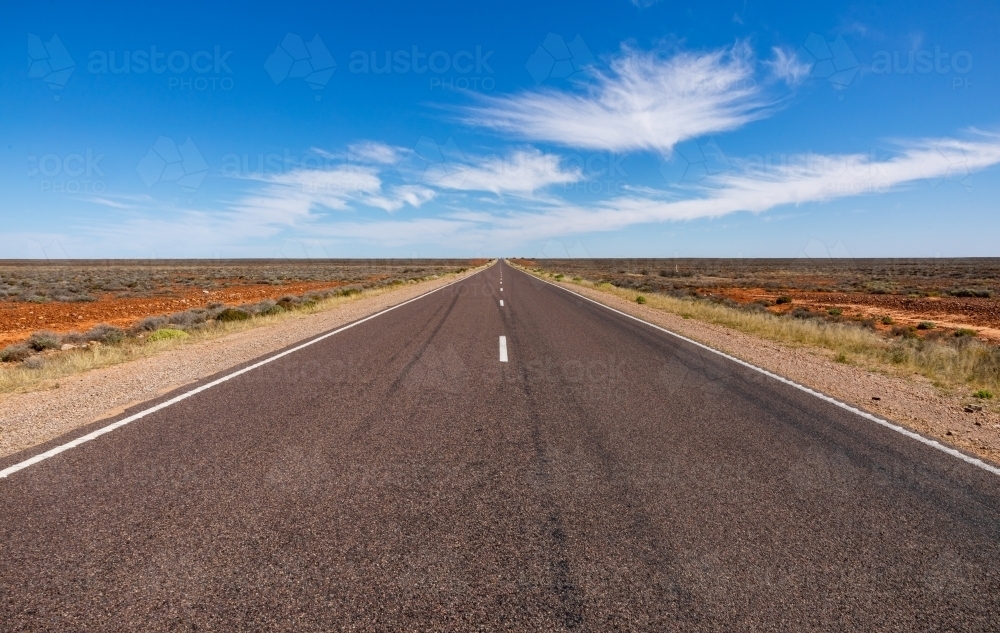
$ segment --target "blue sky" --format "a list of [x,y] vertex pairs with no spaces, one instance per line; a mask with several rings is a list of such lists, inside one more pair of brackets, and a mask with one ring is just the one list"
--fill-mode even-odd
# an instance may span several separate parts
[[811,257],[997,256],[1000,231],[1000,91],[999,6],[994,3],[883,3],[878,7],[849,3],[696,3],[607,0],[600,2],[365,3],[361,6],[298,8],[272,3],[223,9],[192,3],[92,8],[75,3],[23,3],[6,8],[0,36],[0,173],[2,258],[208,257],[613,256]]

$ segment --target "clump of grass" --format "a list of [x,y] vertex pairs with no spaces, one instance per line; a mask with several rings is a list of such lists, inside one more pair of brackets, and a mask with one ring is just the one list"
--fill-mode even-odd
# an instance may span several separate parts
[[981,389],[973,393],[973,397],[981,399],[991,399],[995,396],[993,392],[987,389]]
[[182,330],[164,328],[166,329],[159,329],[148,336],[146,340],[152,342],[166,340],[171,340],[187,338],[189,334]]
[[564,278],[564,275],[560,274],[556,274],[554,277],[555,280],[560,281]]
[[841,308],[834,307],[827,310],[827,313],[832,316],[840,316],[844,313],[843,312]]
[[954,333],[954,337],[972,337],[976,336],[976,331],[971,329],[965,328],[958,328]]
[[890,325],[894,324],[894,320],[892,316],[886,315],[880,319],[880,322],[884,325]]
[[646,297],[642,295],[638,295],[635,300],[637,304],[646,304],[647,302]]
[[784,304],[792,304],[792,298],[786,295],[778,296],[774,303],[779,305]]
[[922,321],[916,326],[918,330],[930,330],[936,328],[936,324],[931,321]]
[[835,361],[839,363],[847,363],[848,359],[847,355],[843,353],[840,353],[835,357]]

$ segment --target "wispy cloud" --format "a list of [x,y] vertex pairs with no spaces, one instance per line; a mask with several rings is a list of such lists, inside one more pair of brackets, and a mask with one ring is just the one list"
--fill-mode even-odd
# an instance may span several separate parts
[[464,109],[460,118],[468,124],[497,130],[534,141],[550,142],[570,147],[621,152],[645,150],[668,154],[679,141],[735,129],[765,114],[769,103],[754,79],[753,54],[747,45],[741,43],[727,49],[703,53],[682,52],[671,55],[642,52],[627,48],[611,61],[609,72],[592,71],[592,82],[574,91],[562,91],[549,88],[526,91],[515,95],[484,98],[481,103]]
[[398,163],[407,150],[403,148],[391,146],[381,142],[371,141],[362,141],[348,146],[348,161],[354,163],[363,163],[383,165],[390,165]]
[[800,59],[794,50],[788,50],[778,47],[772,47],[774,58],[764,62],[775,77],[794,87],[800,85],[810,74],[811,66]]
[[973,140],[943,139],[900,143],[899,154],[887,159],[878,159],[866,154],[834,155],[809,155],[805,160],[761,171],[745,166],[740,172],[710,178],[691,198],[672,200],[653,194],[624,196],[589,206],[555,206],[549,209],[514,213],[496,220],[495,230],[506,239],[517,240],[572,234],[615,230],[639,224],[719,217],[737,212],[759,213],[782,206],[826,201],[853,196],[884,194],[903,186],[922,181],[929,186],[946,178],[960,179],[971,173],[1000,163],[1000,135],[980,134]]
[[583,177],[579,168],[563,169],[559,156],[532,149],[512,152],[505,156],[492,156],[477,158],[463,165],[443,167],[431,164],[426,173],[427,180],[439,187],[454,190],[491,192],[498,195],[509,193],[527,195],[553,185],[564,185],[580,181]]

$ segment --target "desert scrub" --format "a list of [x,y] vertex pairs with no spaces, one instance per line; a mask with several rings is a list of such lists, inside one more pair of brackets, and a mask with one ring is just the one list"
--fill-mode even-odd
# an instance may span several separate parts
[[[254,313],[253,318],[233,321],[221,321],[214,319],[228,308],[219,304],[175,314],[165,319],[170,324],[140,338],[113,326],[100,325],[83,334],[73,333],[61,336],[60,342],[74,344],[77,348],[62,352],[49,351],[42,357],[25,343],[11,346],[0,351],[0,393],[19,391],[31,391],[44,388],[55,380],[97,368],[113,365],[153,355],[172,345],[194,343],[331,309],[361,298],[377,296],[390,292],[394,286],[385,285],[362,290],[352,289],[346,292],[333,290],[310,294],[311,300],[288,296],[288,306],[295,305],[294,309],[275,309],[281,302],[263,302],[239,307],[241,312]],[[193,326],[183,330],[173,322],[193,322]],[[180,334],[160,334],[173,331]],[[146,344],[152,340],[158,344],[152,345]]]
[[988,344],[969,336],[924,340],[916,336],[916,327],[894,327],[895,338],[886,338],[870,328],[856,324],[811,317],[808,311],[799,311],[796,317],[779,315],[761,310],[751,310],[705,299],[644,293],[602,282],[597,289],[632,302],[643,296],[648,306],[687,318],[724,326],[758,337],[783,343],[823,349],[858,365],[875,366],[887,372],[906,375],[919,374],[937,383],[951,387],[966,386],[995,392],[1000,390],[1000,346]]

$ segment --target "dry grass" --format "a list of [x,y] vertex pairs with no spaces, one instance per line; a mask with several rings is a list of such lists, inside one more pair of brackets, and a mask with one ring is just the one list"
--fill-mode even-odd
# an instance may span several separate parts
[[[195,344],[251,329],[270,326],[292,319],[298,319],[309,315],[334,309],[349,303],[391,292],[404,285],[420,283],[413,280],[392,285],[374,288],[343,296],[335,296],[276,314],[261,315],[247,320],[213,322],[210,327],[190,331],[187,336],[177,337],[128,338],[120,343],[87,347],[63,352],[52,352],[46,355],[31,357],[41,362],[33,367],[31,363],[0,364],[0,393],[6,393],[41,390],[51,386],[55,380],[92,370],[151,356],[175,347]],[[454,273],[440,277],[452,277],[461,273]]]
[[[908,339],[888,339],[869,329],[855,324],[830,322],[818,319],[798,319],[762,311],[742,309],[704,300],[679,298],[617,287],[608,283],[595,284],[585,280],[574,280],[571,284],[591,287],[632,302],[644,296],[646,306],[683,317],[727,327],[764,339],[786,344],[822,349],[831,353],[831,358],[896,375],[922,375],[942,388],[967,390],[985,389],[995,392],[1000,390],[1000,348],[966,337],[936,340]],[[521,268],[526,272],[541,277],[555,278],[556,274]]]

